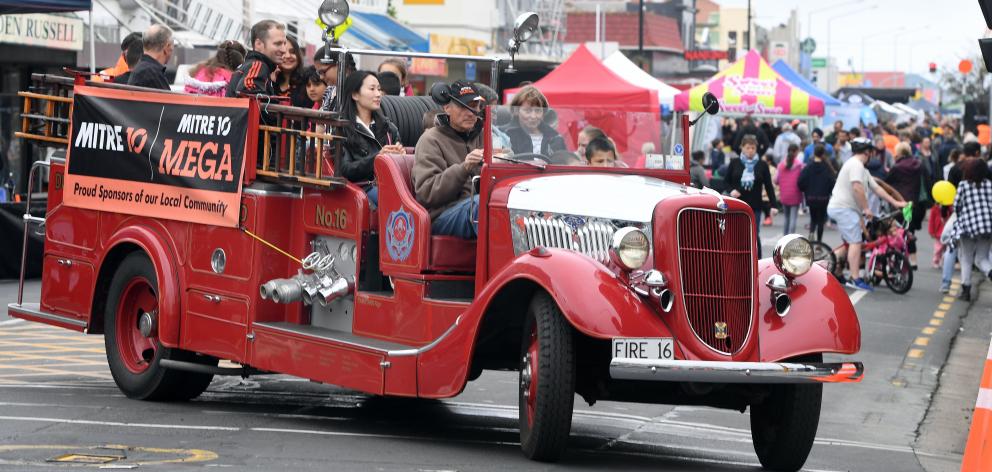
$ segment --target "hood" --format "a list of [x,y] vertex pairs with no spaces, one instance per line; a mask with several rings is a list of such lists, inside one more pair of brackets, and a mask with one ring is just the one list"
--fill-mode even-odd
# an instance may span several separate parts
[[655,178],[633,175],[567,174],[532,178],[514,185],[509,194],[507,205],[509,209],[547,212],[646,223],[650,223],[655,206],[662,200],[682,195],[709,193],[713,191],[703,191]]

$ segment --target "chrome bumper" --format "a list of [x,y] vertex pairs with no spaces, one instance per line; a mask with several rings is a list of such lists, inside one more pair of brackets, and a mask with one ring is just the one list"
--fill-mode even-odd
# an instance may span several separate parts
[[653,360],[613,358],[610,365],[610,374],[613,379],[630,380],[716,383],[837,383],[860,382],[864,373],[863,363],[857,362],[833,363],[743,362],[727,362],[680,360]]

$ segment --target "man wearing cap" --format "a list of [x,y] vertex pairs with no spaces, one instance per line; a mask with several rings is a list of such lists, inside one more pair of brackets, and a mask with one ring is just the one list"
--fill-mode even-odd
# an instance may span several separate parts
[[432,220],[432,234],[437,235],[447,235],[470,239],[477,238],[477,227],[475,223],[479,201],[477,195],[472,197],[472,177],[479,174],[483,159],[483,144],[481,112],[486,102],[472,83],[460,80],[448,85],[448,102],[443,105],[443,112],[436,117],[435,127],[428,130],[421,136],[416,146],[412,176],[416,198],[430,213]]

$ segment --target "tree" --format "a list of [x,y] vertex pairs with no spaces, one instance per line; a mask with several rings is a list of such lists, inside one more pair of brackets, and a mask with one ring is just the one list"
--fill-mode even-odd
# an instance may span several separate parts
[[397,18],[397,11],[395,5],[393,4],[393,0],[387,0],[387,15],[392,18],[395,19]]
[[963,102],[971,102],[988,103],[989,99],[989,91],[987,86],[988,72],[985,68],[981,56],[970,58],[974,65],[969,73],[965,74],[956,69],[952,69],[944,68],[941,74],[941,84],[942,88],[949,96],[954,97]]

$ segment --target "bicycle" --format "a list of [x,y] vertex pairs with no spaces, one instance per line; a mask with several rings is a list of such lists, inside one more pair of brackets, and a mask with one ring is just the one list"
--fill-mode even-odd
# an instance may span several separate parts
[[[873,287],[879,286],[882,279],[894,293],[903,294],[911,289],[913,282],[913,274],[907,247],[909,235],[905,228],[906,223],[898,224],[894,217],[903,211],[899,210],[870,221],[863,230],[868,236],[862,248],[862,266],[867,276],[865,280]],[[844,281],[844,271],[848,269],[847,258],[843,257],[838,262],[837,253],[847,255],[849,244],[845,242],[833,248],[819,241],[812,241],[814,262],[833,274],[840,281]]]

